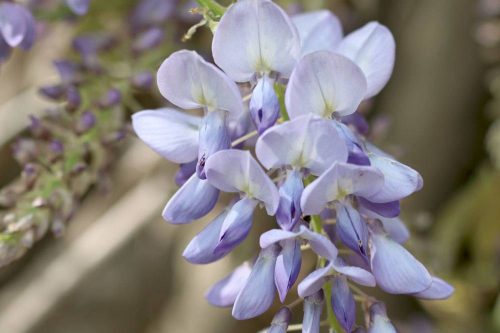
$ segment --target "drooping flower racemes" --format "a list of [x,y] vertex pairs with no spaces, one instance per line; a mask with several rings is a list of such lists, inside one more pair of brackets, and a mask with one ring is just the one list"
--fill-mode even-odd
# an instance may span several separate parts
[[[166,205],[162,216],[171,223],[188,223],[207,215],[218,202],[220,191],[230,194],[225,206],[190,242],[182,253],[186,261],[197,264],[208,264],[226,256],[246,239],[254,223],[254,211],[260,207],[276,219],[276,226],[269,226],[260,238],[260,251],[212,287],[206,294],[207,301],[216,306],[232,307],[232,315],[238,319],[247,319],[260,315],[270,308],[277,296],[283,304],[297,284],[297,293],[304,301],[303,332],[318,332],[325,304],[345,332],[360,332],[366,329],[356,324],[356,301],[360,299],[371,306],[369,332],[382,332],[394,330],[382,303],[350,286],[357,284],[367,287],[377,287],[392,294],[406,294],[425,299],[443,299],[452,295],[453,287],[433,275],[402,245],[409,237],[409,232],[399,217],[400,201],[423,187],[420,174],[369,143],[365,136],[369,129],[357,110],[364,101],[373,97],[385,86],[393,70],[395,44],[390,30],[375,21],[345,36],[337,16],[327,11],[304,13],[291,18],[271,0],[239,0],[226,9],[215,29],[212,50],[217,68],[192,51],[178,51],[168,57],[158,71],[157,82],[161,93],[168,101],[184,111],[167,108],[142,111],[133,115],[133,127],[139,137],[156,152],[181,166],[175,180],[181,186]],[[292,308],[282,307],[274,316],[268,332],[285,332],[293,317]],[[302,252],[309,248],[318,258],[316,267],[297,283],[302,266]],[[251,118],[255,128],[253,132],[248,122]]]
[[[35,43],[37,32],[36,22],[30,9],[33,9],[30,3],[19,3],[8,1],[0,1],[0,64],[8,59],[11,53],[13,48],[20,48],[25,51],[30,50]],[[87,13],[90,4],[90,0],[64,0],[67,6],[75,15],[83,15]]]

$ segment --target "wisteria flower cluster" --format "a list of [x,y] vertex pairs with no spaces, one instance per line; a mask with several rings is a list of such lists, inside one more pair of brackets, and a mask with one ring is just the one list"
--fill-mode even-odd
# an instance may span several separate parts
[[[373,21],[345,36],[337,16],[328,11],[309,12],[290,17],[271,0],[240,0],[226,10],[214,32],[212,51],[216,67],[193,51],[181,50],[170,55],[158,69],[157,82],[161,94],[180,110],[169,108],[142,111],[133,115],[133,127],[138,136],[157,153],[181,166],[175,178],[181,187],[169,201],[163,212],[164,219],[174,224],[189,223],[206,215],[216,206],[220,192],[233,193],[233,201],[188,244],[182,256],[191,263],[205,264],[220,260],[243,242],[252,228],[254,211],[260,207],[276,219],[277,227],[260,235],[260,253],[237,268],[228,276],[214,285],[206,294],[207,301],[216,306],[231,307],[235,319],[248,319],[260,315],[270,308],[277,294],[282,304],[297,281],[301,269],[302,251],[310,249],[318,256],[317,268],[298,283],[298,295],[304,300],[303,332],[318,332],[324,307],[329,308],[327,322],[332,329],[350,332],[395,332],[383,304],[359,289],[356,285],[379,288],[391,294],[407,294],[426,299],[445,299],[453,293],[453,287],[432,274],[402,245],[409,237],[408,231],[399,218],[400,200],[421,189],[423,182],[419,173],[366,141],[362,116],[356,111],[362,102],[378,94],[387,83],[393,70],[395,55],[395,42],[391,33],[385,26]],[[286,306],[277,311],[268,332],[285,332],[292,317],[291,310]],[[364,325],[356,324],[356,299],[369,311],[369,322]],[[203,109],[202,117],[186,111]]]
[[[8,0],[0,0],[0,63],[6,60],[10,55],[12,48],[19,47],[25,51],[31,49],[36,39],[36,22],[30,10],[21,4],[15,3]],[[66,4],[75,15],[84,15],[88,10],[90,0],[65,0]]]

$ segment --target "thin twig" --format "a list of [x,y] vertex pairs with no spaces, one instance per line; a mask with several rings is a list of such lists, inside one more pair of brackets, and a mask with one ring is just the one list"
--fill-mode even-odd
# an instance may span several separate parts
[[371,296],[367,294],[358,287],[355,285],[349,282],[349,285],[352,291],[359,296],[365,300],[372,301],[374,301],[374,298]]
[[303,298],[299,298],[297,299],[291,303],[286,306],[290,309],[291,309],[297,306],[298,305],[299,305],[303,302]]
[[257,135],[259,133],[255,130],[239,138],[232,142],[232,147],[234,147],[251,138]]
[[243,97],[242,101],[245,102],[251,99],[252,95],[252,93],[249,94]]

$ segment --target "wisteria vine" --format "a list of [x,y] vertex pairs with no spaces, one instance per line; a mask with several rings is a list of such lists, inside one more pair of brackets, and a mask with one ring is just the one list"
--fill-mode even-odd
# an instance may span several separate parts
[[[254,212],[259,206],[276,219],[277,227],[260,235],[260,253],[242,264],[208,291],[206,297],[211,304],[222,307],[232,306],[232,315],[237,319],[253,318],[267,311],[273,303],[276,293],[283,305],[301,270],[302,251],[310,249],[318,256],[316,268],[297,284],[298,294],[304,305],[303,323],[289,326],[307,332],[318,332],[321,325],[328,325],[334,332],[396,332],[387,314],[384,304],[357,286],[377,287],[390,294],[406,294],[425,299],[445,299],[453,293],[453,287],[432,274],[402,245],[410,235],[399,217],[401,200],[422,188],[423,182],[418,172],[396,160],[367,141],[365,120],[357,110],[361,103],[377,95],[390,79],[395,59],[395,42],[390,30],[376,22],[371,22],[345,36],[338,18],[327,10],[299,14],[292,17],[270,0],[239,0],[226,9],[213,1],[197,1],[210,11],[213,31],[212,53],[215,65],[205,60],[194,51],[182,50],[171,54],[161,65],[157,74],[157,84],[162,95],[180,110],[171,107],[134,113],[132,121],[135,132],[149,146],[163,157],[181,165],[175,180],[181,186],[163,210],[163,218],[173,224],[189,223],[209,214],[218,202],[220,192],[233,193],[232,202],[190,242],[183,253],[184,259],[195,264],[207,264],[221,259],[244,241],[252,228]],[[286,332],[293,317],[291,307],[283,306],[275,315],[268,332]],[[367,314],[365,323],[356,323],[356,301]],[[322,322],[322,314],[326,306],[327,320]],[[202,115],[190,110],[203,109]]]

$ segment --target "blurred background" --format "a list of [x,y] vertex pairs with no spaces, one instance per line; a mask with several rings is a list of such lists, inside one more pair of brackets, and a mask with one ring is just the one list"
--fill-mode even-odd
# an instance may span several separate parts
[[[231,318],[230,309],[213,308],[203,299],[204,292],[257,249],[259,232],[268,228],[270,221],[258,214],[251,236],[229,257],[208,266],[194,266],[183,260],[181,253],[191,238],[214,216],[178,228],[161,220],[161,209],[175,190],[175,166],[161,159],[135,138],[128,125],[131,112],[167,105],[148,78],[171,52],[184,48],[194,49],[210,59],[211,31],[202,26],[191,37],[184,34],[202,19],[190,1],[163,0],[164,13],[141,7],[141,0],[93,1],[88,14],[77,18],[45,1],[37,1],[38,37],[34,48],[28,52],[17,51],[0,66],[0,213],[0,260],[0,332],[5,333],[226,332],[255,332],[267,326],[273,314],[242,323]],[[387,88],[363,109],[372,125],[371,140],[423,174],[424,189],[403,202],[403,218],[413,234],[407,246],[430,270],[452,283],[457,291],[449,300],[428,302],[405,296],[376,295],[387,303],[389,315],[401,333],[462,332],[500,332],[500,0],[277,0],[289,13],[327,8],[339,16],[347,33],[373,19],[389,26],[397,42],[396,68]],[[79,86],[82,102],[74,111],[63,100],[38,93],[40,88],[57,85],[62,81],[51,61],[64,58],[84,63]],[[47,145],[54,144],[53,135],[66,144],[65,154],[47,153]],[[92,131],[82,136],[88,111],[99,120]],[[93,36],[91,50],[80,47],[75,36]],[[152,41],[143,36],[154,28],[162,32]],[[301,322],[302,308],[295,308],[292,322]],[[312,257],[305,260],[302,274],[315,264]],[[18,220],[14,232],[7,225]]]

